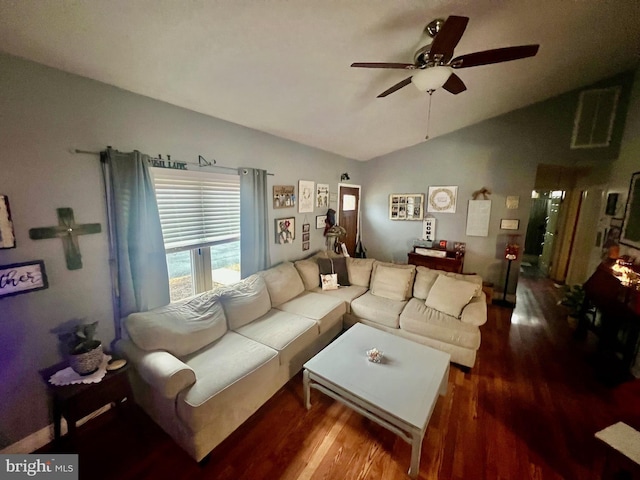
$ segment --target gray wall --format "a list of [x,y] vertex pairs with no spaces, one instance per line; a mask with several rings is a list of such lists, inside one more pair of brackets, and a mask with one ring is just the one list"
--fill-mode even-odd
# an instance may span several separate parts
[[[0,251],[0,265],[44,259],[50,287],[46,290],[0,299],[0,447],[16,442],[49,423],[45,387],[37,371],[62,360],[52,328],[72,319],[100,320],[98,337],[108,344],[114,337],[110,296],[103,188],[98,156],[71,154],[71,148],[99,151],[109,145],[122,151],[138,150],[151,154],[171,154],[174,160],[196,161],[200,153],[207,159],[216,158],[221,165],[265,168],[276,175],[268,178],[271,184],[296,184],[300,178],[328,184],[335,193],[341,172],[349,171],[353,183],[358,182],[361,163],[134,94],[90,80],[0,54],[0,144],[3,148],[0,164],[0,194],[9,196],[18,248]],[[72,207],[78,223],[102,223],[104,233],[84,236],[79,239],[84,266],[81,270],[67,271],[61,241],[57,239],[34,241],[28,238],[29,228],[57,225],[57,207]],[[296,215],[296,242],[290,245],[270,245],[273,263],[305,256],[308,252],[302,252],[301,225],[305,215],[292,208],[271,211],[271,218]],[[324,247],[323,231],[315,229],[315,216],[327,211],[317,209],[313,214],[306,214],[311,227],[311,252]]]
[[[542,163],[590,167],[597,172],[600,183],[619,153],[629,94],[633,77],[632,73],[625,73],[594,85],[598,87],[619,84],[623,87],[611,147],[575,151],[569,148],[580,89],[568,93],[378,158],[366,163],[364,199],[363,240],[372,257],[405,263],[414,240],[421,235],[421,222],[388,220],[388,194],[396,193],[427,193],[429,186],[458,186],[458,205],[455,214],[435,213],[437,239],[467,242],[464,272],[476,272],[503,289],[507,263],[502,258],[508,232],[522,235],[520,243],[523,248],[537,166]],[[493,191],[489,235],[485,237],[466,236],[467,205],[473,193],[484,186]],[[520,229],[516,232],[500,230],[500,219],[520,219]],[[519,210],[506,209],[506,196],[520,196]],[[518,267],[510,276],[510,294],[516,291]],[[444,98],[446,93],[436,92]]]

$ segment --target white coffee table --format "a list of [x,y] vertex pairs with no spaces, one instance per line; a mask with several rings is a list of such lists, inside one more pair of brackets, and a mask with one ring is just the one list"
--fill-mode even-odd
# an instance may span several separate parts
[[[356,324],[305,364],[303,374],[305,405],[310,408],[310,388],[316,389],[337,400],[399,436],[413,446],[409,474],[414,479],[418,474],[422,443],[427,426],[439,394],[445,396],[447,388],[450,355],[362,324]],[[375,347],[384,353],[383,362],[378,364],[368,361],[366,351]]]

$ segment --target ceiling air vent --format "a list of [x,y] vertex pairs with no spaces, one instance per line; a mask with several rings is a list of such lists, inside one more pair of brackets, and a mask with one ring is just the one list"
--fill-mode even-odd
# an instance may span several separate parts
[[586,90],[580,93],[579,103],[574,122],[574,126],[571,145],[571,149],[584,148],[609,147],[610,143],[614,120],[620,91],[620,86],[610,88]]

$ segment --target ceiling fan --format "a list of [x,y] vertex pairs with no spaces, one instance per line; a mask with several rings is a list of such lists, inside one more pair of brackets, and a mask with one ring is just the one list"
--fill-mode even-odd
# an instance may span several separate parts
[[412,82],[419,90],[431,93],[438,88],[442,88],[453,94],[458,94],[466,90],[465,84],[452,70],[515,60],[535,56],[540,48],[537,44],[500,48],[467,54],[453,58],[454,50],[461,38],[469,21],[469,17],[455,16],[450,16],[445,20],[437,19],[428,24],[424,31],[433,39],[432,43],[423,46],[416,51],[414,57],[414,63],[353,63],[350,67],[417,70],[416,73],[401,81],[379,94],[378,98],[388,96]]

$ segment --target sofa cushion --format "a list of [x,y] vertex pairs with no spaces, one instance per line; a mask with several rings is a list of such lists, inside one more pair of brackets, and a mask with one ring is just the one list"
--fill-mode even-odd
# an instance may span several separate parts
[[184,356],[196,351],[218,339],[227,332],[227,324],[224,311],[217,294],[210,292],[205,293],[162,307],[149,311],[130,314],[125,320],[125,327],[130,337],[139,348],[146,351],[159,350],[165,350],[178,357]]
[[471,349],[475,349],[479,348],[481,335],[480,330],[477,326],[461,322],[456,318],[433,309],[426,306],[424,302],[416,298],[411,298],[400,315],[400,327],[405,331],[447,343]]
[[280,352],[279,358],[281,366],[289,363],[291,359],[297,355],[310,345],[319,334],[319,326],[314,320],[276,309],[271,309],[266,315],[240,328],[236,332],[246,337],[268,346]]
[[251,322],[267,313],[271,308],[271,300],[264,280],[258,275],[253,275],[241,281],[227,287],[223,287],[219,292],[221,302],[224,308],[228,323],[230,329],[235,330]]
[[477,285],[473,283],[443,275],[439,275],[430,291],[425,303],[427,307],[433,308],[443,313],[459,318],[463,309],[471,300],[476,292]]
[[179,393],[176,403],[177,412],[180,419],[196,431],[200,429],[201,425],[217,415],[221,406],[214,401],[208,401],[225,390],[239,384],[247,384],[258,383],[270,378],[271,383],[275,382],[279,368],[278,351],[232,331],[229,331],[217,342],[209,348],[197,352],[185,358],[184,362],[195,371],[197,379],[195,384]]
[[280,310],[315,320],[318,323],[320,335],[334,327],[333,326],[342,321],[342,317],[346,311],[346,306],[344,301],[325,294],[310,292],[305,292],[295,298],[276,307]]
[[[341,286],[350,286],[348,271],[347,273],[346,258],[344,257],[338,257],[336,258],[318,258],[317,261],[319,268],[319,274],[330,274],[334,273],[337,274],[338,284]],[[321,286],[320,277],[318,277],[316,284]]]
[[267,286],[271,301],[271,306],[276,307],[285,302],[297,296],[305,290],[304,284],[294,265],[290,262],[285,261],[279,265],[262,272],[260,272]]
[[376,296],[394,300],[403,301],[408,300],[411,296],[415,273],[415,265],[402,265],[379,262],[375,261],[373,266],[371,284],[371,293]]
[[368,289],[362,286],[351,285],[347,287],[341,287],[337,289],[333,290],[325,290],[323,291],[321,287],[316,287],[311,291],[313,292],[331,296],[344,301],[346,308],[346,313],[351,313],[350,305],[352,301],[360,296],[365,293]]
[[361,318],[393,328],[399,328],[399,316],[407,302],[405,301],[393,300],[373,295],[370,291],[351,301],[351,314],[357,317]]
[[422,266],[418,266],[416,269],[416,274],[413,289],[413,297],[425,300],[439,275],[445,272],[433,269]]
[[442,274],[449,277],[468,282],[472,283],[477,287],[473,296],[476,298],[480,297],[482,293],[482,285],[483,281],[481,276],[476,274],[461,274],[453,272],[439,272]]
[[359,286],[369,288],[373,266],[375,259],[365,259],[349,257],[346,260],[347,268],[350,284]]
[[300,276],[303,281],[304,286],[306,290],[312,290],[318,286],[320,271],[317,261],[313,260],[300,260],[293,263]]

